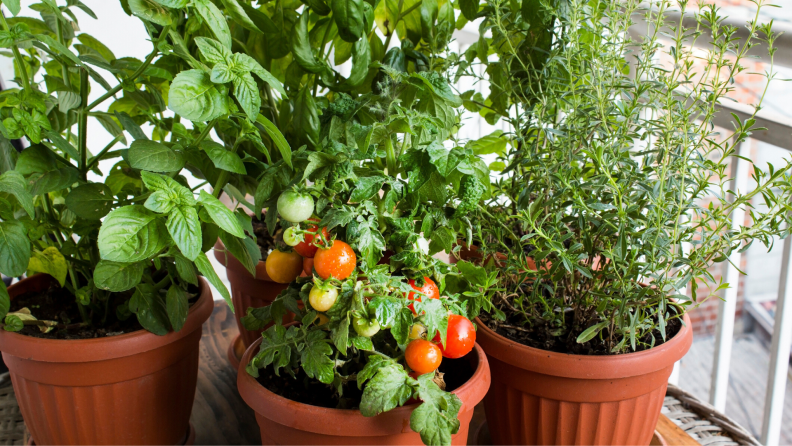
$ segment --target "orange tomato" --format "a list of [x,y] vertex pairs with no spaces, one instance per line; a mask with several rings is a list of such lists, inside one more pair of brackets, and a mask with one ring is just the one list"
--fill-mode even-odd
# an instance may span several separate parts
[[319,248],[314,258],[314,268],[317,274],[325,281],[332,276],[337,279],[343,280],[350,276],[356,266],[356,255],[351,246],[344,242],[339,240],[335,240],[332,246],[326,249]]
[[286,284],[291,282],[297,278],[303,271],[303,260],[301,256],[295,252],[283,252],[276,249],[270,253],[265,262],[265,268],[271,280],[278,283]]
[[416,339],[409,343],[405,351],[405,359],[409,368],[421,375],[432,372],[438,368],[442,361],[442,354],[440,348],[432,342],[420,339]]

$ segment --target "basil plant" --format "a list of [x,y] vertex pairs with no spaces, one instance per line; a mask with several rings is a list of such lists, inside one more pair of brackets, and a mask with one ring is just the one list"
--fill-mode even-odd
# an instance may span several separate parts
[[[144,61],[127,57],[119,58],[95,37],[79,31],[74,11],[78,8],[96,20],[94,13],[79,0],[47,0],[29,5],[41,17],[18,17],[20,0],[3,0],[2,4],[15,16],[1,19],[0,43],[14,60],[16,87],[0,92],[0,272],[8,276],[46,272],[73,295],[82,319],[68,326],[103,327],[111,310],[119,320],[135,315],[144,328],[160,336],[182,327],[186,319],[191,296],[196,293],[199,273],[207,278],[230,303],[230,295],[205,255],[219,237],[235,252],[258,255],[248,214],[230,211],[218,198],[224,191],[237,198],[256,186],[257,175],[270,163],[290,156],[272,141],[272,124],[258,113],[262,96],[267,97],[273,90],[286,97],[282,84],[256,61],[231,44],[234,13],[221,11],[211,1],[122,1],[120,7],[142,19],[153,47]],[[7,330],[19,330],[26,324],[63,328],[66,321],[40,321],[8,313],[10,302],[5,285],[0,285],[0,309]],[[113,138],[105,147],[88,147],[88,120],[96,120]],[[192,189],[184,176],[188,172],[205,181]],[[29,146],[17,154],[10,141],[23,138]],[[112,167],[100,169],[100,161],[114,160]],[[94,101],[88,99],[93,89],[99,90]],[[208,183],[211,193],[201,188]]]

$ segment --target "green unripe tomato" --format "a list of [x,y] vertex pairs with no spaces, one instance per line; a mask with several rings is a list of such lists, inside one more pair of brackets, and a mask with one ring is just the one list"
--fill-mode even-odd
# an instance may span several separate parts
[[297,227],[289,227],[284,231],[283,235],[283,239],[285,243],[289,246],[293,247],[297,245],[304,240],[302,234],[296,234]]
[[331,287],[324,289],[314,285],[309,294],[309,301],[312,308],[320,312],[324,312],[330,309],[336,301],[339,293],[335,287]]
[[358,335],[365,337],[371,337],[380,331],[380,324],[375,318],[369,319],[362,317],[355,317],[353,320],[353,326]]
[[277,206],[278,212],[283,219],[293,223],[299,223],[310,218],[314,211],[314,202],[312,197],[308,194],[303,194],[290,190],[281,194],[278,199]]

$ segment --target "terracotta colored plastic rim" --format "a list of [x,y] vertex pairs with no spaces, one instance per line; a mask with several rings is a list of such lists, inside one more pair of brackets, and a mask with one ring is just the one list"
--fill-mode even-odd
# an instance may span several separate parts
[[[254,354],[258,352],[261,339],[259,339],[248,348],[243,357],[238,375],[238,388],[243,399],[256,413],[270,420],[285,426],[292,426],[295,419],[313,419],[318,421],[309,425],[300,424],[300,430],[326,435],[343,436],[369,436],[390,435],[402,432],[404,419],[408,421],[417,404],[399,407],[372,417],[363,417],[359,410],[325,408],[301,403],[279,396],[260,385],[245,369]],[[489,388],[490,383],[489,364],[482,348],[476,343],[474,350],[478,360],[478,366],[469,380],[464,384],[452,392],[462,400],[463,404],[460,413],[466,410],[465,401],[472,401],[476,403],[482,400]],[[320,420],[332,420],[332,423],[324,423]],[[349,426],[356,426],[352,430]]]
[[[130,333],[102,338],[71,340],[49,339],[28,336],[17,333],[0,330],[0,344],[3,352],[18,357],[41,362],[74,363],[100,361],[116,358],[131,356],[167,345],[193,333],[213,312],[213,300],[210,292],[206,292],[208,285],[203,277],[199,277],[199,298],[190,308],[186,322],[180,331],[158,336],[143,329]],[[34,279],[35,275],[20,282]],[[68,345],[68,349],[63,347]]]
[[244,349],[243,342],[241,335],[237,334],[232,340],[228,347],[227,352],[227,358],[230,364],[235,370],[239,369],[241,359],[241,355],[238,355],[237,351]]
[[[482,344],[487,354],[504,362],[524,369],[544,374],[579,379],[615,379],[648,374],[665,368],[682,358],[689,349],[692,343],[691,323],[687,314],[683,317],[684,323],[679,332],[670,340],[656,347],[647,350],[617,355],[577,355],[553,352],[530,347],[511,340],[493,331],[477,318],[475,322],[480,334],[477,341]],[[619,366],[614,368],[614,360],[619,360]]]

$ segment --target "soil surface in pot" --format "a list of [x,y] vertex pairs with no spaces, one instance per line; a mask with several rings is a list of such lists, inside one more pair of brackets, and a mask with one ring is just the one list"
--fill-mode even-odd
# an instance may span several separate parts
[[[309,378],[301,368],[300,368],[293,379],[284,369],[280,369],[280,376],[276,376],[271,367],[259,370],[260,375],[257,381],[270,391],[285,398],[305,404],[327,408],[350,409],[358,409],[363,391],[358,389],[356,380],[344,385],[342,398],[338,398],[333,388],[314,379]],[[462,386],[474,375],[474,369],[465,358],[453,359],[444,358],[438,370],[445,375],[443,375],[447,391],[452,391]],[[247,373],[242,369],[239,373]]]
[[[519,315],[507,315],[506,322],[499,322],[483,314],[479,318],[491,329],[501,336],[518,343],[535,348],[560,353],[580,355],[612,355],[609,349],[597,337],[585,343],[577,343],[575,339],[588,327],[583,327],[573,330],[566,335],[558,336],[553,335],[554,328],[544,324],[529,325],[523,327],[524,318]],[[648,349],[647,344],[651,345],[653,335],[655,340],[654,345],[655,347],[664,343],[660,330],[656,329],[652,333],[646,335],[636,343],[636,352]],[[666,321],[666,340],[673,338],[682,328],[681,319],[677,318]],[[573,312],[566,312],[566,326],[573,326]],[[603,329],[603,337],[608,337],[608,330]]]
[[[121,293],[112,293],[106,321],[102,324],[100,314],[94,314],[94,326],[86,327],[80,325],[82,319],[77,305],[75,296],[65,288],[59,287],[55,282],[47,289],[43,291],[26,293],[18,296],[11,300],[10,313],[16,312],[24,308],[28,308],[33,316],[40,320],[55,321],[59,325],[47,333],[43,333],[36,325],[27,325],[18,333],[29,336],[47,339],[87,339],[107,337],[134,332],[143,329],[135,315],[131,314],[124,320],[119,319],[117,315],[117,308],[132,296],[133,290]],[[190,306],[199,298],[199,288],[191,286],[189,290],[190,296],[189,300]]]
[[254,236],[261,252],[261,261],[265,261],[267,259],[269,252],[276,248],[276,240],[282,240],[282,230],[278,225],[274,237],[270,235],[265,221],[259,219],[253,216],[252,223],[254,234],[251,236]]

